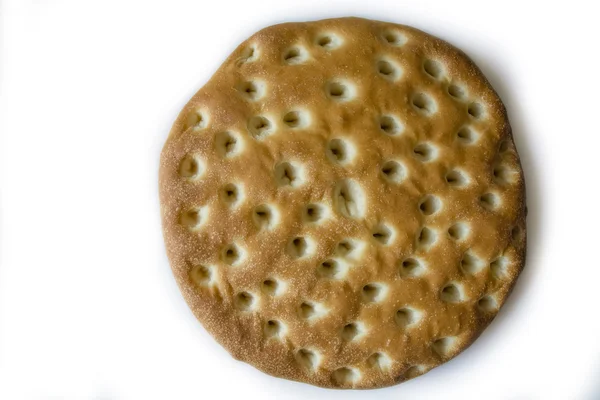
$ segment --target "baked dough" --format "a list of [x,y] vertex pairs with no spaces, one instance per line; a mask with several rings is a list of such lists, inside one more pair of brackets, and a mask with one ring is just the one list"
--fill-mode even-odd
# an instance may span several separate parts
[[234,357],[276,376],[325,387],[372,388],[390,385],[415,377],[454,357],[476,339],[504,303],[525,263],[525,196],[523,175],[504,106],[482,73],[465,54],[443,41],[407,26],[355,18],[342,18],[303,23],[286,23],[261,30],[239,46],[201,90],[186,105],[175,122],[163,150],[160,167],[160,199],[166,248],[174,275],[189,306],[201,323]]

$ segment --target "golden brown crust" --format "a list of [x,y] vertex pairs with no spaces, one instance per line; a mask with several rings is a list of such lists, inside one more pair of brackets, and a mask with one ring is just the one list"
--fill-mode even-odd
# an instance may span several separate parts
[[523,176],[504,105],[477,67],[461,52],[445,42],[410,27],[356,18],[344,18],[304,23],[281,24],[261,30],[237,48],[205,86],[187,104],[175,122],[161,155],[160,194],[164,237],[172,269],[186,301],[202,324],[233,356],[273,375],[326,387],[375,388],[394,384],[421,374],[460,353],[488,326],[512,289],[525,261],[525,190]]

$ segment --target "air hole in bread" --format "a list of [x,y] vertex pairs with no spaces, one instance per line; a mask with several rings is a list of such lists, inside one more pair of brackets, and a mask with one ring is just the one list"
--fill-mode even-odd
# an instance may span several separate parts
[[437,239],[437,235],[435,231],[434,230],[427,227],[423,227],[420,231],[418,236],[417,239],[417,244],[420,246],[427,248],[431,247],[435,243]]
[[240,83],[237,87],[238,90],[244,98],[251,101],[255,101],[260,99],[264,96],[265,92],[265,84],[261,81],[247,81]]
[[293,46],[285,51],[283,57],[285,63],[289,65],[294,65],[302,63],[308,59],[308,52],[303,47],[299,46]]
[[379,224],[372,230],[372,236],[375,240],[377,242],[382,245],[386,246],[391,244],[393,240],[394,236],[394,231],[391,227],[384,224]]
[[454,187],[464,187],[468,185],[470,181],[466,173],[459,170],[452,170],[446,173],[445,179],[448,184]]
[[412,104],[418,111],[427,115],[431,115],[437,111],[437,106],[434,100],[428,95],[424,93],[417,93],[412,96],[412,101],[411,99]]
[[195,265],[192,269],[190,274],[191,278],[197,285],[202,286],[208,286],[212,282],[213,272],[213,268],[208,266],[202,265]]
[[381,172],[386,180],[393,183],[400,183],[405,179],[406,175],[406,171],[402,164],[394,160],[389,160],[382,165]]
[[191,230],[198,230],[206,221],[208,215],[208,211],[207,207],[197,207],[184,211],[180,216],[180,223],[184,226]]
[[452,240],[460,241],[466,239],[469,234],[470,230],[469,226],[465,223],[461,222],[460,222],[453,224],[448,230],[448,234]]
[[326,86],[326,92],[329,98],[336,101],[343,102],[352,100],[355,96],[356,90],[353,85],[349,84],[348,82],[338,81],[330,81]]
[[354,250],[354,246],[352,242],[346,240],[344,241],[343,241],[338,244],[336,249],[337,253],[344,256],[350,253]]
[[478,300],[477,307],[482,311],[487,313],[495,311],[498,309],[498,305],[496,299],[493,297],[489,295],[485,295],[485,296]]
[[296,354],[296,358],[300,365],[311,372],[315,371],[319,364],[320,360],[320,356],[314,351],[306,349],[300,349]]
[[250,134],[256,139],[261,140],[272,133],[274,130],[274,126],[268,118],[264,116],[254,116],[249,119],[247,127]]
[[239,246],[234,243],[231,243],[223,248],[221,254],[221,258],[223,262],[231,266],[235,266],[240,264],[243,259],[245,254],[243,250]]
[[327,47],[331,45],[332,41],[331,37],[329,36],[323,36],[317,40],[317,44],[322,47]]
[[379,60],[376,65],[377,71],[382,77],[391,81],[397,81],[401,74],[401,70],[399,66],[394,63],[390,61],[384,60]]
[[221,190],[220,196],[222,201],[226,204],[230,206],[234,207],[240,204],[243,199],[243,193],[241,187],[232,183],[228,183],[230,184],[225,185]]
[[492,193],[486,193],[481,196],[479,200],[480,200],[480,204],[486,209],[491,211],[496,209],[499,205],[500,204],[500,200],[496,194]]
[[333,372],[332,377],[334,381],[337,385],[344,386],[353,385],[358,381],[360,377],[360,373],[354,369],[346,367],[343,367],[338,369]]
[[404,307],[396,311],[395,317],[395,321],[398,326],[402,328],[407,328],[417,323],[421,318],[421,312],[409,307]]
[[400,263],[399,268],[399,274],[404,277],[415,277],[423,275],[425,271],[425,267],[423,264],[423,262],[416,258],[406,258]]
[[349,142],[343,139],[337,138],[328,142],[327,149],[327,155],[329,159],[333,162],[338,163],[344,165],[350,163],[353,159],[355,155],[356,151],[353,145]]
[[238,194],[238,190],[236,186],[233,184],[229,184],[227,185],[226,185],[223,191],[223,197],[229,202],[235,202],[237,199]]
[[268,295],[272,296],[276,296],[282,293],[284,284],[276,279],[274,278],[270,278],[263,281],[261,287],[262,292]]
[[300,307],[300,314],[302,318],[307,319],[311,318],[312,317],[316,314],[316,312],[313,305],[309,303],[302,303]]
[[474,118],[476,119],[480,119],[484,116],[485,112],[484,108],[481,104],[476,102],[471,102],[473,103],[470,103],[467,110],[469,115]]
[[359,323],[349,323],[343,327],[341,334],[342,338],[346,341],[350,341],[354,340],[364,333],[364,327]]
[[390,358],[385,354],[380,352],[376,352],[369,356],[367,360],[367,365],[371,368],[376,368],[382,371],[388,370],[391,366],[392,362]]
[[290,127],[299,127],[301,123],[301,118],[299,112],[295,111],[291,111],[284,115],[283,120],[286,125]]
[[479,272],[483,268],[485,264],[482,260],[470,252],[466,252],[461,260],[460,264],[461,268],[464,273],[469,275],[473,275]]
[[198,129],[205,129],[208,125],[208,114],[200,110],[192,110],[188,115],[184,124],[186,130],[187,129],[191,128]]
[[284,332],[284,325],[280,322],[276,320],[269,320],[265,323],[264,328],[264,333],[267,338],[274,338],[279,339],[283,336]]
[[307,127],[310,123],[310,119],[307,113],[302,111],[290,111],[284,115],[283,120],[284,124],[291,128],[303,128]]
[[217,133],[215,137],[215,146],[220,156],[225,157],[232,157],[236,155],[241,151],[242,147],[242,141],[236,133],[229,131],[222,131],[224,132]]
[[340,37],[334,34],[330,33],[326,33],[318,36],[316,40],[316,44],[322,48],[328,50],[332,50],[339,47],[343,43]]
[[524,237],[524,232],[522,228],[518,226],[516,226],[512,229],[511,234],[512,240],[515,244],[519,244],[523,241]]
[[315,223],[319,222],[327,218],[328,214],[327,208],[324,205],[316,203],[311,203],[306,206],[303,211],[303,218],[306,222]]
[[241,292],[235,296],[234,300],[234,304],[237,309],[241,311],[251,311],[254,307],[256,301],[253,295],[247,292]]
[[460,142],[464,144],[472,144],[476,142],[479,137],[479,136],[472,128],[465,126],[460,129],[457,133],[457,137]]
[[418,161],[424,162],[428,162],[433,160],[437,158],[437,149],[432,145],[428,143],[421,143],[415,146],[413,150],[413,154]]
[[258,57],[258,52],[254,46],[249,46],[242,50],[240,61],[242,63],[250,62],[255,61]]
[[407,379],[411,379],[421,375],[426,371],[426,367],[419,365],[415,365],[417,366],[412,366],[405,371],[404,375]]
[[504,185],[509,184],[513,181],[513,171],[507,167],[503,165],[496,165],[493,169],[494,182],[500,185]]
[[362,287],[362,297],[365,302],[379,302],[384,299],[387,292],[387,289],[385,285],[378,283],[370,283]]
[[454,84],[450,84],[447,90],[449,95],[459,100],[464,100],[466,96],[466,92],[465,91],[461,86]]
[[397,117],[390,115],[384,115],[379,118],[379,124],[382,131],[388,135],[393,136],[400,134],[404,129],[404,127]]
[[442,206],[441,200],[437,197],[432,195],[427,195],[420,201],[419,205],[419,209],[421,213],[427,216],[434,214],[440,210]]
[[309,302],[303,302],[300,306],[298,311],[301,318],[307,320],[313,320],[318,318],[326,314],[327,310],[321,305],[317,303]]
[[271,229],[277,224],[278,220],[278,213],[275,208],[267,204],[261,204],[254,209],[252,213],[252,218],[256,226],[260,229]]
[[317,274],[321,277],[331,279],[342,279],[346,274],[347,270],[347,266],[340,261],[333,259],[327,259],[320,264],[317,269]]
[[287,186],[292,187],[296,187],[300,186],[303,182],[303,172],[301,167],[297,165],[293,164],[289,162],[284,162],[277,164],[274,170],[275,178],[277,185],[281,187]]
[[179,175],[182,177],[187,178],[192,180],[197,179],[202,176],[205,170],[204,166],[202,162],[198,156],[187,154],[181,161],[179,167]]
[[189,227],[193,227],[198,226],[201,221],[200,211],[193,209],[187,211],[183,213],[182,214],[180,219],[182,224],[187,226]]
[[304,237],[295,237],[290,241],[286,247],[287,252],[291,257],[296,259],[301,258],[307,256],[311,253],[312,249],[312,244],[310,240]]
[[508,270],[509,262],[508,258],[504,256],[501,256],[494,260],[490,264],[490,269],[493,276],[498,279],[505,279],[508,275]]
[[456,343],[456,337],[443,337],[445,338],[440,338],[436,340],[432,343],[432,348],[438,355],[442,357],[446,357],[450,355],[453,351]]
[[510,140],[506,139],[507,140],[504,140],[500,143],[499,150],[500,153],[504,153],[508,151],[510,148]]
[[427,75],[428,75],[436,79],[440,79],[443,77],[444,71],[443,67],[442,66],[439,62],[430,59],[426,59],[423,64],[423,69]]
[[440,293],[440,299],[445,302],[450,303],[458,303],[464,301],[464,296],[462,287],[456,283],[449,283],[443,287]]
[[387,43],[394,46],[403,46],[407,41],[407,39],[405,35],[398,31],[391,29],[387,30],[385,30],[382,35],[383,40]]
[[333,203],[336,210],[346,217],[356,219],[363,218],[366,207],[366,199],[363,191],[359,184],[352,180],[347,179],[339,182],[335,185],[333,192]]
[[359,257],[363,250],[365,246],[364,242],[357,240],[348,238],[339,242],[336,246],[335,250],[335,254],[341,257],[351,258],[355,259]]

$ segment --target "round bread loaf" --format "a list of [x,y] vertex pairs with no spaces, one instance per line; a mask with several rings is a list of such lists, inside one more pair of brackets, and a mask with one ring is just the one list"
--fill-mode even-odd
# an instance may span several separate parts
[[183,109],[172,128],[161,155],[160,194],[164,237],[172,270],[185,299],[205,328],[235,357],[273,375],[325,387],[372,388],[395,384],[419,375],[457,355],[478,337],[505,301],[523,267],[525,256],[525,196],[523,175],[504,106],[482,73],[465,54],[443,41],[408,26],[354,18],[343,18],[304,23],[288,23],[265,28],[240,45]]

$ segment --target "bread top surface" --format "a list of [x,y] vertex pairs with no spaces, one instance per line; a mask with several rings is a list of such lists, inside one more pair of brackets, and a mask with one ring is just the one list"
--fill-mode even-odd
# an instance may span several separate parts
[[421,374],[457,355],[481,333],[503,304],[523,266],[525,254],[525,197],[523,176],[504,106],[479,69],[460,51],[441,40],[407,26],[355,18],[345,18],[302,23],[287,23],[262,29],[238,47],[203,88],[185,106],[173,126],[160,158],[160,194],[164,237],[172,269],[186,301],[202,324],[233,356],[273,375],[326,387],[365,388],[388,386]]

